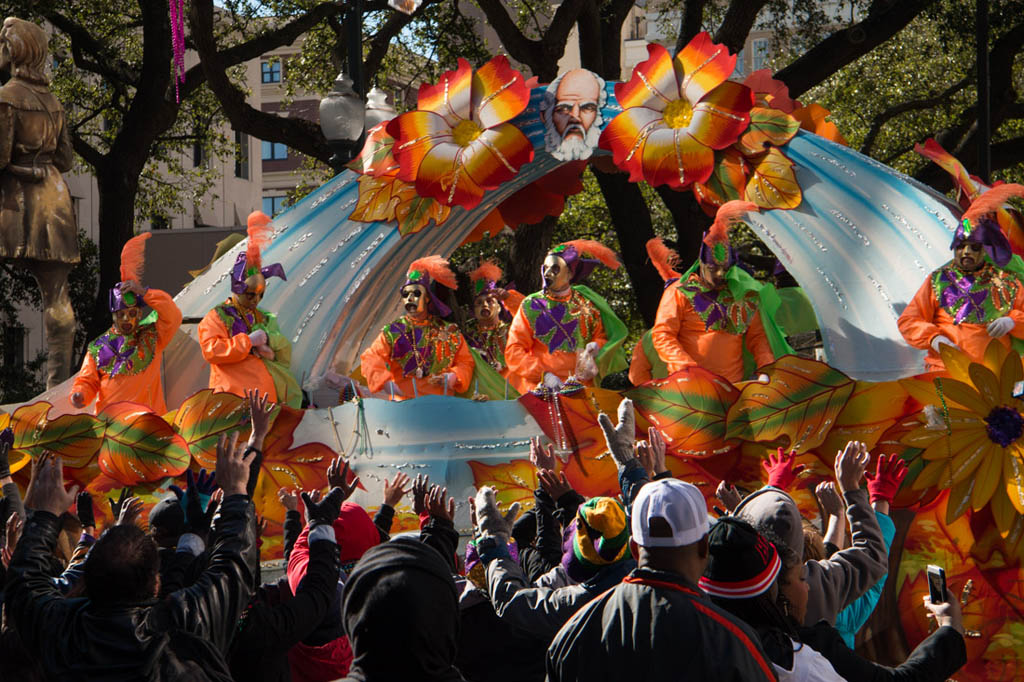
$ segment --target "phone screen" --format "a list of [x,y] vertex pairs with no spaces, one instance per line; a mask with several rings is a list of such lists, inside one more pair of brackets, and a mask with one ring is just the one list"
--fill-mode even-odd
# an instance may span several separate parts
[[942,603],[947,601],[945,579],[945,574],[943,569],[930,565],[927,571],[929,587],[930,598],[933,604]]

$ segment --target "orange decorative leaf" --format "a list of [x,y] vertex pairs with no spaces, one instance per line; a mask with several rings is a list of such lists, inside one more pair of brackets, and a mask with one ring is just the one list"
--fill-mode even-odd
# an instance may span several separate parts
[[505,508],[514,502],[519,502],[523,508],[532,508],[534,501],[534,491],[538,485],[536,469],[527,459],[519,459],[504,463],[492,465],[472,460],[467,461],[474,477],[474,487],[490,486],[495,489],[498,502]]
[[754,163],[752,174],[745,191],[745,199],[753,202],[763,209],[794,209],[802,203],[802,193],[794,171],[795,165],[779,149],[772,147],[764,156]]
[[856,383],[840,372],[822,363],[788,354],[762,370],[771,378],[768,384],[750,382],[743,387],[739,398],[729,411],[726,437],[763,442],[772,442],[784,437],[788,439],[788,448],[801,453],[820,445],[853,392]]
[[216,448],[218,439],[221,434],[230,434],[238,430],[244,423],[248,416],[243,399],[230,393],[215,392],[211,389],[204,389],[186,399],[175,413],[173,425],[184,440],[191,456],[200,466],[213,470],[216,465]]
[[376,177],[397,175],[399,166],[393,155],[394,138],[386,131],[387,122],[383,122],[367,131],[365,143],[359,155],[348,164],[349,168],[361,174]]
[[720,206],[728,201],[740,199],[746,187],[749,167],[741,152],[734,147],[715,152],[715,167],[711,175],[706,183],[694,183],[693,188],[694,194],[704,211],[710,216],[714,216]]
[[152,481],[181,474],[188,466],[190,459],[185,441],[167,422],[144,406],[126,402],[106,406],[97,418],[105,424],[98,462],[99,468],[104,474],[126,486],[131,486],[141,482]]
[[827,119],[831,112],[816,102],[809,105],[797,107],[790,114],[799,121],[801,128],[810,132],[848,147],[848,143],[835,124]]
[[849,400],[838,415],[834,425],[820,448],[826,455],[840,450],[851,440],[864,442],[870,450],[874,450],[882,435],[899,420],[910,413],[917,405],[899,382],[868,382],[858,381]]
[[772,78],[772,72],[768,69],[761,69],[751,73],[744,81],[754,94],[756,107],[761,107],[775,109],[787,113],[792,113],[797,103],[789,96],[788,87],[781,81]]
[[431,198],[418,196],[413,185],[396,182],[392,190],[393,196],[399,198],[394,213],[397,220],[400,234],[404,236],[418,232],[428,225],[433,221],[435,225],[442,225],[450,215],[451,208],[442,204]]
[[66,414],[51,420],[47,417],[52,406],[47,402],[40,401],[17,408],[13,414],[0,414],[0,430],[10,425],[14,435],[14,443],[9,453],[10,471],[15,473],[27,465],[32,457],[37,457],[46,452],[54,452],[62,457],[65,465],[72,468],[84,468],[94,458],[99,449],[102,423],[90,414]]
[[782,111],[760,107],[754,107],[750,113],[751,118],[749,127],[744,132],[734,146],[747,155],[757,155],[762,153],[770,146],[779,147],[789,142],[795,135],[800,126],[796,119]]
[[626,394],[633,399],[636,409],[661,431],[671,452],[678,456],[702,458],[726,452],[732,447],[726,442],[726,415],[741,393],[727,380],[700,367],[688,367],[662,380],[655,380]]
[[[359,194],[356,206],[349,217],[352,220],[363,222],[385,222],[395,219],[396,208],[402,197],[396,195],[396,186],[413,187],[392,176],[375,177],[368,175],[364,175],[359,178]],[[415,188],[411,190],[415,195]]]

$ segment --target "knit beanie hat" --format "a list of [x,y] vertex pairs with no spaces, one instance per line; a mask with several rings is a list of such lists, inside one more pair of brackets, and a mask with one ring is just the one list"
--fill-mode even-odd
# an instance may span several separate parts
[[625,508],[617,499],[606,497],[593,497],[580,506],[573,522],[575,528],[563,555],[562,564],[570,578],[578,582],[584,582],[598,573],[602,568],[629,558],[629,545],[630,533]]
[[757,596],[769,590],[781,570],[781,560],[774,545],[754,529],[749,523],[734,517],[727,516],[719,518],[708,534],[709,550],[709,560],[703,576],[699,580],[700,587],[711,596],[727,599],[743,599]]

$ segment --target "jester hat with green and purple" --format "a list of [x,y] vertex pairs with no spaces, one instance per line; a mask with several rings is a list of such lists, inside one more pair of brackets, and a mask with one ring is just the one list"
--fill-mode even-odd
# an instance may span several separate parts
[[997,267],[1005,267],[1013,255],[1010,244],[995,218],[995,213],[1006,204],[1009,198],[1024,196],[1024,185],[1010,183],[992,187],[976,198],[964,213],[954,235],[950,248],[954,251],[967,241],[982,244],[987,255]]
[[261,253],[263,249],[270,241],[270,228],[271,218],[261,211],[254,211],[247,218],[247,231],[248,241],[246,251],[239,254],[231,271],[231,291],[235,294],[241,294],[247,292],[247,279],[259,273],[266,279],[273,277],[280,277],[283,281],[287,279],[283,267],[279,262],[266,266],[262,266],[261,259]]
[[133,292],[121,291],[121,286],[124,282],[132,280],[141,284],[141,279],[144,269],[145,242],[151,237],[151,232],[146,232],[133,237],[125,243],[121,253],[120,275],[121,279],[109,292],[108,308],[111,313],[131,307],[144,305]]
[[734,224],[742,222],[742,218],[746,213],[759,211],[757,205],[752,202],[740,200],[731,200],[719,207],[714,221],[710,229],[704,234],[700,249],[700,262],[709,265],[722,265],[730,267],[738,263],[738,256],[736,250],[732,247],[728,234],[729,228]]
[[454,290],[458,287],[455,275],[450,268],[448,261],[438,255],[432,255],[418,259],[411,263],[407,272],[407,277],[401,288],[414,284],[420,285],[424,287],[430,300],[428,309],[431,313],[445,318],[452,313],[451,309],[439,299],[432,285],[435,282]]
[[[584,239],[576,239],[557,245],[549,251],[549,255],[556,255],[564,260],[571,274],[570,284],[577,284],[585,280],[599,264],[614,270],[620,266],[618,257],[611,249],[596,241]],[[585,255],[594,256],[586,259]]]

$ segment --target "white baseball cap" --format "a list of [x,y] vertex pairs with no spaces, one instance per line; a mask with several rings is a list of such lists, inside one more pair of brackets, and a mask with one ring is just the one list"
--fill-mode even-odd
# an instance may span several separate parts
[[[643,486],[632,504],[631,525],[632,537],[641,547],[679,547],[695,543],[708,533],[710,526],[705,499],[697,487],[689,483],[672,478],[649,482]],[[651,537],[649,521],[653,518],[663,518],[673,531],[671,537]]]

